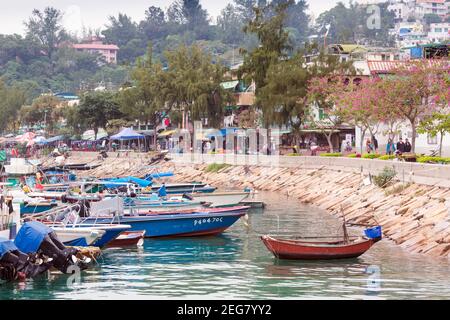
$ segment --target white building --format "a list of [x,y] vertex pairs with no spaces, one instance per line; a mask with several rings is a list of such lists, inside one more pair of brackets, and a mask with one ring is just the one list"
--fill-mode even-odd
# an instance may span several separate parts
[[422,18],[424,15],[429,14],[435,14],[444,17],[446,16],[448,12],[448,8],[445,0],[417,0],[416,3],[416,13],[418,17]]
[[432,42],[442,42],[442,41],[450,39],[450,23],[433,23],[435,24],[430,24],[430,30],[428,34],[428,39]]
[[407,22],[408,18],[414,17],[415,13],[415,4],[416,6],[415,0],[391,0],[387,10],[389,10],[394,12],[396,16],[396,20],[399,21],[403,21]]
[[[436,137],[432,137],[426,134],[418,134],[416,137],[416,153],[429,155],[433,152],[439,150],[440,137],[439,133]],[[376,129],[375,136],[378,142],[379,148],[378,152],[382,154],[386,153],[386,147],[389,137],[389,127],[384,124],[380,124]],[[401,136],[404,142],[406,137],[411,143],[412,131],[410,127],[407,123],[403,123],[396,127],[397,131],[393,140],[396,144]],[[363,151],[360,150],[361,140],[361,128],[356,127],[355,132],[355,145],[358,153],[366,153],[365,146],[365,141],[371,138],[370,133],[367,131],[363,139]],[[450,157],[450,135],[446,134],[443,139],[442,156],[446,157]]]

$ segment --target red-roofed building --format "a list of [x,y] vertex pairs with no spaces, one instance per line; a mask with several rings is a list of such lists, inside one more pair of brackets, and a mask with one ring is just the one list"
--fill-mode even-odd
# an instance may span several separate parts
[[116,64],[117,62],[117,55],[120,48],[116,45],[104,44],[99,38],[94,38],[87,43],[77,44],[73,44],[73,48],[77,50],[77,51],[86,52],[94,54],[99,54],[104,57],[107,63]]

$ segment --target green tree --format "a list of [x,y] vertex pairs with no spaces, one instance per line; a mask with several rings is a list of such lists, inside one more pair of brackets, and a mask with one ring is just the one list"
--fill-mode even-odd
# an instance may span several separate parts
[[8,87],[0,78],[0,114],[2,115],[0,118],[0,132],[3,132],[8,129],[17,130],[16,124],[19,110],[22,106],[25,103],[26,99],[24,91],[15,87]]
[[120,111],[120,106],[116,94],[112,92],[104,91],[100,91],[98,92],[90,92],[83,95],[81,99],[78,111],[78,115],[81,121],[87,124],[88,127],[94,130],[95,134],[95,138],[97,138],[98,128],[106,128],[109,121],[113,119],[117,119],[123,117],[123,115]]
[[23,106],[20,110],[20,117],[21,123],[31,126],[36,125],[40,125],[45,128],[47,132],[52,133],[62,116],[63,104],[59,99],[51,95],[44,95],[35,99],[31,106]]
[[183,114],[187,117],[193,120],[199,120],[203,118],[208,118],[211,126],[216,126],[222,123],[224,107],[232,101],[231,94],[222,88],[221,84],[224,80],[224,76],[226,69],[219,63],[212,63],[212,56],[205,54],[198,46],[187,47],[183,46],[174,51],[166,53],[168,64],[168,70],[164,78],[165,83],[164,87],[166,105],[171,109]]
[[229,4],[221,11],[221,15],[217,19],[217,25],[223,42],[229,44],[237,44],[242,42],[244,35],[243,31],[242,31],[244,24],[242,19],[235,7],[231,4]]
[[[289,42],[289,34],[285,29],[285,20],[287,15],[286,10],[292,1],[279,5],[275,7],[271,4],[265,6],[261,8],[254,8],[255,14],[255,18],[244,27],[245,32],[251,34],[256,34],[260,44],[257,48],[249,52],[241,48],[241,52],[244,56],[244,62],[238,72],[239,77],[244,79],[248,82],[254,81],[256,85],[256,92],[266,85],[266,77],[268,69],[271,65],[276,63],[280,60],[288,58],[288,52],[293,48]],[[268,13],[272,11],[276,13],[273,17],[267,18]]]
[[138,59],[137,63],[131,74],[131,85],[126,87],[120,92],[119,97],[120,107],[123,114],[127,115],[126,119],[131,121],[136,120],[146,123],[154,124],[155,134],[156,135],[156,127],[160,124],[162,112],[165,110],[165,96],[166,92],[165,83],[165,79],[166,75],[161,64],[153,62],[153,53],[151,44],[149,44],[147,51],[147,55],[143,58]]
[[27,29],[27,35],[30,39],[34,39],[38,40],[46,54],[50,59],[54,51],[56,51],[60,43],[68,39],[68,36],[61,23],[63,15],[62,12],[52,7],[46,7],[43,12],[37,9],[33,9],[32,15],[25,24]]
[[168,35],[169,30],[167,24],[166,17],[164,12],[160,7],[150,6],[145,12],[145,19],[139,23],[139,27],[141,31],[146,38],[147,41],[159,39],[163,38]]
[[425,118],[420,122],[418,129],[418,133],[427,134],[433,137],[440,136],[439,145],[439,155],[442,156],[443,139],[446,133],[450,133],[450,114],[443,112],[436,112],[431,115]]
[[183,33],[187,30],[194,33],[196,39],[207,39],[211,36],[209,22],[208,14],[206,10],[202,7],[199,0],[177,0],[168,8],[168,17],[170,22],[179,25],[184,29],[177,29]]

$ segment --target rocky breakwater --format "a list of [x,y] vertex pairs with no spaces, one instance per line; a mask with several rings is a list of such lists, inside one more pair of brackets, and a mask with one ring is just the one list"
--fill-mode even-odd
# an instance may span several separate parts
[[[136,175],[141,176],[155,171],[155,165],[158,171],[173,171],[177,174],[171,179],[175,182],[202,181],[223,189],[242,189],[248,187],[256,190],[276,192],[285,194],[292,200],[317,206],[340,218],[344,216],[347,221],[362,224],[377,222],[383,227],[384,236],[411,252],[450,258],[450,188],[440,187],[410,183],[397,182],[385,189],[364,182],[368,177],[358,173],[331,169],[325,166],[316,169],[298,167],[292,168],[254,166],[228,166],[211,172],[205,164],[187,164],[161,161],[156,164],[147,157],[111,157],[104,160],[93,158],[87,161],[91,164],[100,164],[101,166],[93,170],[77,172],[79,176],[111,177]],[[79,159],[71,159],[73,163],[80,161],[86,162],[86,156]]]
[[177,173],[175,181],[203,181],[215,186],[225,188],[241,188],[249,187],[257,190],[274,192],[286,194],[291,200],[318,206],[336,216],[358,224],[373,224],[374,220],[383,227],[383,231],[385,236],[410,252],[427,254],[434,256],[450,257],[450,189],[447,188],[397,182],[385,189],[364,182],[368,178],[360,174],[335,170],[330,170],[325,167],[318,169],[286,168],[276,168],[252,166],[229,166],[214,172],[207,172],[207,165],[185,165],[166,163],[164,166],[165,170],[173,170]]

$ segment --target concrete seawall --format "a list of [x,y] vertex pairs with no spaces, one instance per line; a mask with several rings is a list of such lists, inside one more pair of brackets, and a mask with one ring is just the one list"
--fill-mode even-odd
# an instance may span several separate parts
[[[414,164],[375,160],[308,157],[281,157],[277,160],[266,156],[259,157],[261,161],[255,164],[247,161],[256,160],[243,156],[236,156],[231,159],[220,160],[216,155],[209,155],[194,159],[188,155],[175,156],[172,161],[163,161],[152,167],[148,166],[150,160],[149,156],[130,155],[126,157],[110,157],[103,161],[97,160],[91,156],[79,154],[68,160],[68,163],[81,162],[89,162],[101,164],[100,168],[78,173],[83,176],[114,176],[143,175],[156,170],[160,171],[173,170],[176,174],[172,181],[203,181],[223,189],[241,189],[248,187],[255,189],[286,194],[294,201],[311,204],[326,210],[337,217],[345,216],[346,220],[356,223],[379,223],[383,228],[384,235],[410,252],[450,258],[450,187],[448,187],[450,170],[447,166]],[[372,184],[365,183],[368,173],[375,174],[388,165],[394,166],[400,178],[394,185],[386,189],[382,189]],[[231,165],[216,172],[207,172],[208,163],[227,162]],[[407,178],[402,179],[402,171],[408,172]]]

